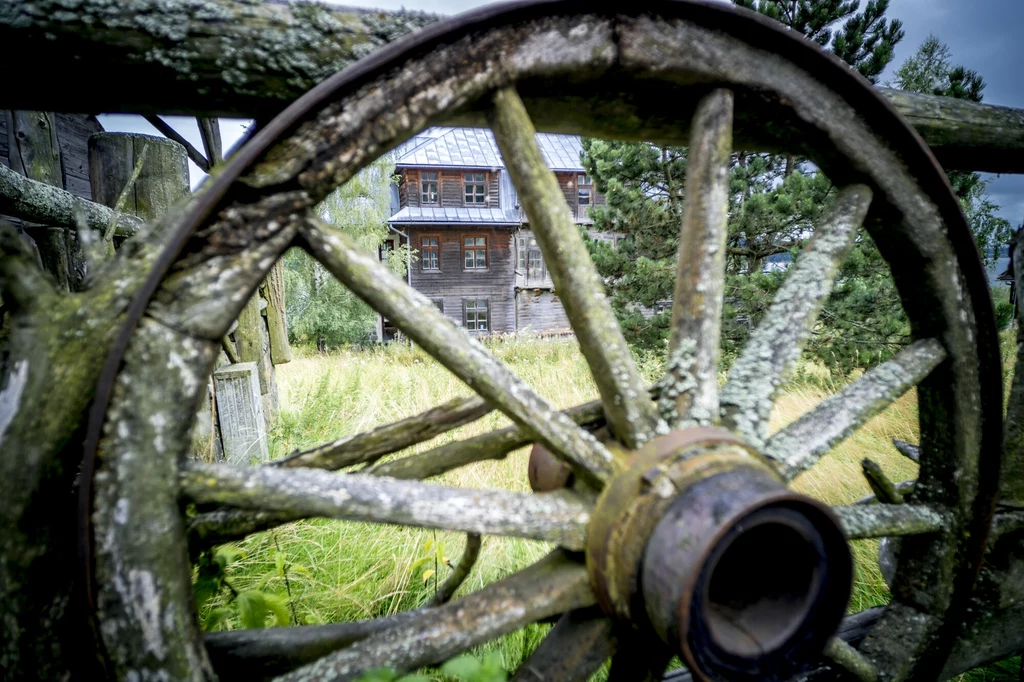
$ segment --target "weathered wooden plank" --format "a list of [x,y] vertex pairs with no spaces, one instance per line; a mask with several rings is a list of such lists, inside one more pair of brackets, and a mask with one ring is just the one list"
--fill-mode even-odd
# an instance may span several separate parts
[[735,428],[756,448],[763,444],[776,392],[802,351],[821,306],[830,293],[836,272],[866,214],[872,198],[872,189],[862,185],[853,185],[843,189],[828,212],[821,219],[809,244],[803,249],[774,298],[765,317],[750,338],[731,370],[721,397],[723,423]]
[[347,437],[301,452],[296,452],[271,464],[283,468],[316,468],[335,470],[358,464],[375,462],[383,456],[431,439],[441,434],[477,420],[494,410],[487,402],[477,395],[466,398],[455,398],[421,413],[371,430]]
[[675,409],[670,423],[676,428],[691,426],[709,426],[717,421],[719,412],[718,377],[721,340],[721,318],[724,304],[725,262],[729,200],[729,167],[732,149],[733,93],[719,88],[698,102],[691,127],[685,182],[686,192],[677,258],[677,265],[667,366],[662,404],[674,399]]
[[[9,161],[12,171],[38,182],[62,189],[64,185],[61,150],[58,142],[55,117],[53,113],[34,111],[5,111],[6,127],[9,132]],[[75,245],[67,229],[46,224],[25,226],[37,246],[44,270],[54,279],[58,288],[65,291],[75,290],[79,288],[81,277],[74,272]]]
[[271,467],[235,467],[224,465],[189,463],[181,475],[182,494],[198,503],[212,503],[252,510],[279,511],[295,518],[318,517],[464,531],[468,533],[505,535],[553,542],[573,550],[582,550],[591,508],[569,492],[538,494],[465,489],[358,474],[339,474],[320,470],[298,469],[285,470]]
[[653,437],[664,424],[648,394],[605,292],[604,286],[577,227],[563,204],[564,197],[536,142],[534,127],[516,90],[509,88],[496,92],[490,122],[509,173],[515,185],[566,312],[600,393],[611,430],[627,448],[638,448]]
[[256,365],[251,362],[243,362],[222,367],[213,373],[218,418],[226,462],[239,465],[265,462],[270,459],[265,421]]

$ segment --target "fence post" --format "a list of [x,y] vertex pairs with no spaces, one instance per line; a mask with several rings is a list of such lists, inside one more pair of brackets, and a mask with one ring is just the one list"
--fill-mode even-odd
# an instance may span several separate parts
[[213,373],[215,389],[216,409],[225,459],[232,464],[246,464],[269,461],[269,453],[260,387],[256,363],[251,361],[223,366]]

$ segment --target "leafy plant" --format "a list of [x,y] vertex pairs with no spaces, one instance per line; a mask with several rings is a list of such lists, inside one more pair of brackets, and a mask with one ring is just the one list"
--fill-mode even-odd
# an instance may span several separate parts
[[424,555],[417,559],[410,567],[410,571],[414,573],[422,567],[433,564],[433,568],[424,570],[420,577],[421,577],[424,587],[432,577],[434,581],[434,591],[436,592],[438,585],[438,569],[442,565],[452,568],[451,562],[445,553],[443,542],[436,539],[436,532],[434,536],[427,540],[423,546],[423,551]]
[[[228,568],[240,564],[245,557],[245,553],[231,546],[224,546],[216,550],[203,553],[197,563],[197,574],[193,587],[197,608],[201,614],[207,605],[211,605],[203,622],[203,630],[210,631],[225,628],[231,619],[237,618],[242,627],[248,629],[258,629],[270,626],[286,626],[292,624],[294,619],[289,596],[258,589],[236,590],[228,579]],[[302,566],[289,564],[283,552],[275,552],[275,576],[287,580],[287,569],[306,571]],[[212,605],[225,590],[230,593],[225,604]]]

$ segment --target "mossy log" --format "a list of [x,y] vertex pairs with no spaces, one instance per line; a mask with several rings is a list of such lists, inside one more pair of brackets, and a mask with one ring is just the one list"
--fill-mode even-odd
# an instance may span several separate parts
[[25,60],[6,74],[0,107],[52,111],[105,111],[238,117],[264,119],[278,112],[323,79],[400,36],[438,19],[423,13],[368,11],[303,2],[255,2],[251,0],[77,0],[25,0],[0,4],[0,40],[8,54],[35,54],[45,50],[47,60]]
[[[329,75],[344,68],[388,42],[439,19],[434,15],[406,11],[388,12],[335,7],[309,2],[258,2],[238,0],[130,0],[114,3],[103,0],[25,0],[0,6],[0,41],[11,54],[33,54],[45,49],[48,60],[28,60],[6,74],[0,107],[57,111],[114,111],[150,114],[184,114],[204,117],[229,116],[265,120]],[[945,167],[993,172],[1024,172],[1024,111],[882,88],[881,93],[916,128]],[[117,73],[117,78],[95,78],[96,73]]]

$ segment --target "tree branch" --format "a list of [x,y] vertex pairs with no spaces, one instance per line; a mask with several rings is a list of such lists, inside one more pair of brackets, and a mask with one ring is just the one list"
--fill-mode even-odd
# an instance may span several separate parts
[[114,224],[114,234],[119,237],[131,237],[145,224],[135,216],[116,212],[105,206],[79,197],[59,188],[44,183],[31,180],[0,164],[0,213],[32,222],[57,227],[77,229],[80,222],[100,235],[104,234],[110,225]]

